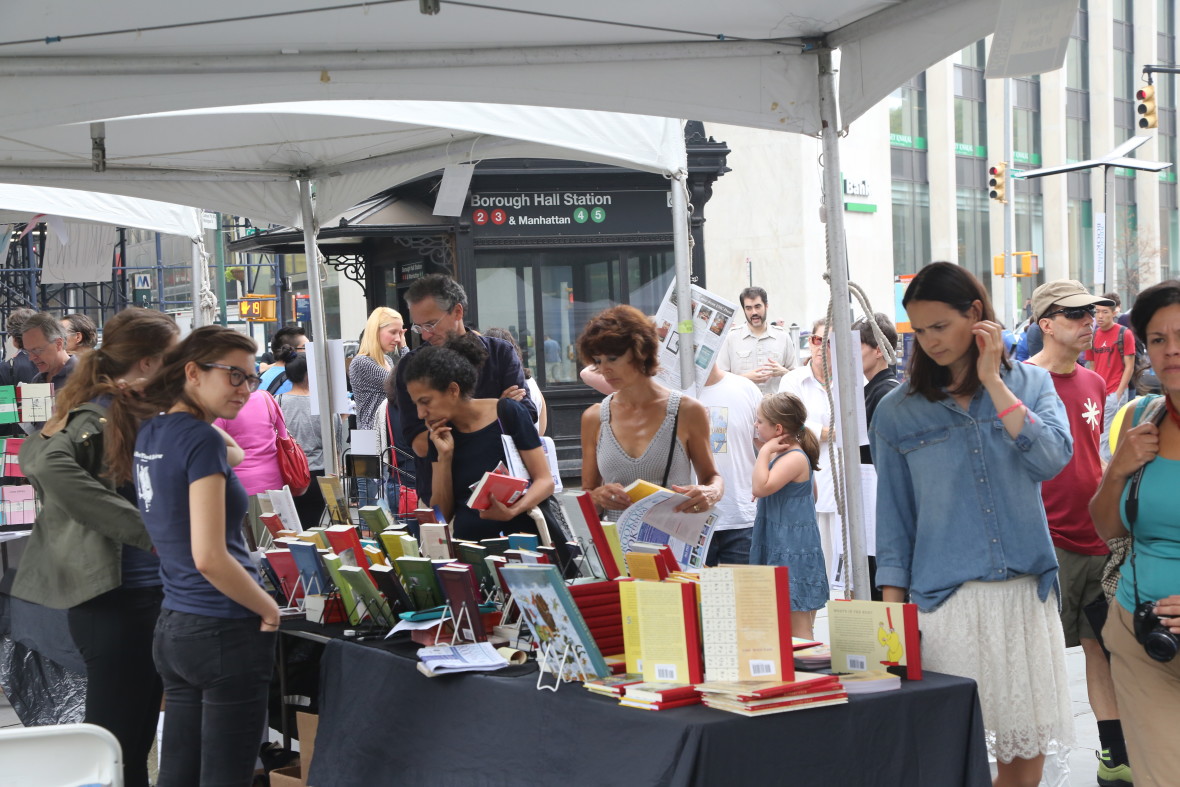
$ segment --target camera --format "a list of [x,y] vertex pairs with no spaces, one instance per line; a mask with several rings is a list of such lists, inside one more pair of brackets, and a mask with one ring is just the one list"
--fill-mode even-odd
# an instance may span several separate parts
[[1161,662],[1170,662],[1180,651],[1180,638],[1161,624],[1154,610],[1154,602],[1147,601],[1138,604],[1133,617],[1135,637],[1152,659]]

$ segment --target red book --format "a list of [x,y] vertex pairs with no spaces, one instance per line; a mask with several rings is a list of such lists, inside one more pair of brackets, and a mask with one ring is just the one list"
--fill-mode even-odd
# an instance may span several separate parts
[[605,594],[594,596],[574,596],[575,603],[584,614],[588,613],[592,615],[605,614],[606,610],[621,609],[621,601],[619,597]]
[[682,684],[654,683],[647,682],[631,684],[625,687],[624,694],[627,698],[645,702],[664,702],[690,698],[698,698],[701,693],[692,685]]
[[[362,568],[376,587],[376,583],[369,571],[369,561],[363,550],[356,527],[351,525],[334,525],[326,529],[326,534],[333,551],[344,558],[344,552],[351,550],[356,565]],[[343,565],[349,565],[346,561]]]
[[453,563],[438,569],[437,574],[451,610],[452,620],[457,621],[461,618],[465,618],[464,624],[459,630],[462,639],[469,624],[475,642],[483,642],[487,639],[478,605],[477,589],[473,568],[467,564]]
[[679,572],[681,568],[672,549],[668,544],[661,545],[658,555],[662,556],[664,564],[667,569],[668,573]]
[[585,521],[607,577],[612,578],[619,577],[622,573],[616,563],[608,540],[602,528],[600,519],[595,506],[588,492],[583,491],[571,495],[577,502],[579,510]]
[[304,596],[303,585],[299,582],[300,576],[298,568],[290,551],[286,549],[269,549],[264,554],[281,583],[280,590],[290,605]]
[[825,704],[831,704],[835,701],[840,700],[847,701],[847,693],[838,690],[833,692],[819,693],[814,696],[804,697],[788,697],[776,698],[749,704],[740,702],[727,702],[723,700],[712,701],[706,697],[703,703],[710,707],[737,712],[745,712],[751,715],[755,715],[759,713],[770,712],[774,709],[801,708],[812,705]]
[[486,472],[483,477],[476,485],[467,501],[467,505],[474,510],[488,510],[491,506],[491,497],[507,506],[514,504],[519,498],[523,496],[529,485],[530,481],[492,472]]
[[279,515],[272,513],[261,514],[259,518],[273,537],[279,537],[280,531],[284,530],[284,526]]
[[601,639],[595,638],[595,643],[599,648],[600,651],[607,652],[613,651],[618,652],[622,652],[625,646],[622,636],[615,638],[607,638]]
[[[595,614],[587,616],[583,610],[583,618],[587,626],[593,630],[604,628],[619,628],[621,631],[622,623],[621,610],[609,610],[606,614],[601,615]],[[595,612],[600,608],[594,608]]]
[[570,593],[575,599],[581,599],[585,597],[596,596],[604,596],[613,597],[616,601],[619,599],[618,590],[618,580],[603,580],[592,582],[571,584],[567,586]]

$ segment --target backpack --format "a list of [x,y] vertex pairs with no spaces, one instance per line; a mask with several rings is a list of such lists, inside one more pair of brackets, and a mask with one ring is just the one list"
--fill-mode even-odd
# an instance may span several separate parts
[[[1135,341],[1135,357],[1133,373],[1129,384],[1137,393],[1142,394],[1158,392],[1160,388],[1159,382],[1153,371],[1148,357],[1143,342]],[[1124,337],[1128,329],[1120,324],[1118,336],[1116,340],[1117,353],[1120,358],[1124,357]]]
[[[288,381],[287,373],[283,371],[273,379],[266,389],[272,396],[277,396],[279,389]],[[1120,335],[1120,342],[1121,340],[1121,333]]]

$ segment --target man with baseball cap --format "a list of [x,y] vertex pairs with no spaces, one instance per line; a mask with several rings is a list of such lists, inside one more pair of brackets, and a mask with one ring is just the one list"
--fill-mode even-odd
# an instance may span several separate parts
[[1101,785],[1130,785],[1132,781],[1110,671],[1110,665],[1082,608],[1102,595],[1101,575],[1109,550],[1098,535],[1087,507],[1101,480],[1102,469],[1099,457],[1099,443],[1104,424],[1105,381],[1100,375],[1077,364],[1079,355],[1092,348],[1096,306],[1112,303],[1106,298],[1091,295],[1079,281],[1057,280],[1037,287],[1032,296],[1033,314],[1043,334],[1043,348],[1026,362],[1048,370],[1067,412],[1074,446],[1072,459],[1056,477],[1042,483],[1042,497],[1060,569],[1061,616],[1067,647],[1081,645],[1085,656],[1089,701],[1096,718],[1103,750],[1099,755],[1098,780]]

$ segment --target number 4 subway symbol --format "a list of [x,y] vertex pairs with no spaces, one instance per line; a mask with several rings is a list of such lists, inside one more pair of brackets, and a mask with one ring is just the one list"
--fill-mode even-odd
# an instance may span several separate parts
[[589,210],[583,207],[578,207],[573,213],[573,220],[577,223],[581,224],[585,223],[589,220],[595,223],[601,223],[605,221],[606,215],[605,209],[601,207],[595,207]]

